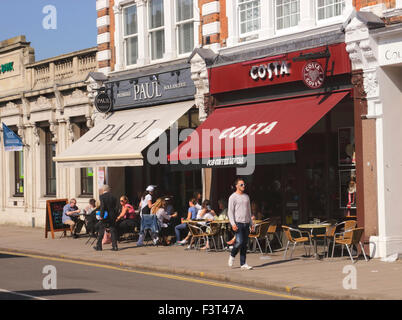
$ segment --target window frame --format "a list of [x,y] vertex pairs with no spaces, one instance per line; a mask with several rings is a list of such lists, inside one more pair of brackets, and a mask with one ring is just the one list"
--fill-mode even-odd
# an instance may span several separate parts
[[346,8],[347,4],[347,0],[334,0],[343,2],[343,8],[341,14],[339,15],[334,16],[327,18],[321,19],[320,20],[318,15],[319,10],[318,1],[320,0],[316,0],[314,1],[315,9],[315,19],[317,26],[320,26],[329,24],[333,22],[339,21],[343,16],[342,12]]
[[[162,13],[163,21],[163,25],[155,28],[151,28],[151,4],[153,0],[149,0],[147,4],[147,8],[146,12],[147,16],[147,34],[148,40],[149,56],[149,60],[152,62],[150,63],[154,62],[159,61],[164,59],[166,52],[166,23],[164,15],[165,6],[164,5],[164,0],[160,0],[162,1],[163,10]],[[155,33],[163,30],[163,50],[162,57],[160,58],[153,59],[152,42],[152,33]]]
[[[299,18],[297,24],[293,26],[287,27],[286,28],[284,27],[280,29],[278,29],[277,24],[278,17],[277,14],[277,0],[273,0],[274,21],[274,27],[275,35],[282,35],[282,34],[291,32],[296,29],[297,29],[300,23],[301,17],[301,1],[299,0],[297,0],[299,5],[298,6],[299,10],[298,12]],[[291,14],[287,16],[285,17],[290,17],[293,15]],[[284,17],[286,16],[282,16],[282,18]]]
[[[193,14],[193,18],[189,19],[178,21],[177,13],[178,3],[179,0],[175,0],[174,3],[174,23],[176,42],[176,47],[177,57],[181,57],[186,56],[192,53],[192,51],[196,46],[196,34],[195,14],[194,5],[196,0],[192,0]],[[181,26],[185,24],[190,24],[188,23],[192,23],[193,27],[193,45],[192,43],[193,48],[192,50],[188,52],[180,53],[180,43],[179,30],[179,26]]]
[[[46,190],[45,195],[48,196],[56,196],[57,192],[57,171],[55,162],[53,160],[53,155],[52,157],[51,155],[49,160],[49,155],[52,151],[49,147],[54,145],[55,149],[56,147],[56,143],[52,141],[52,134],[49,127],[45,127],[47,128],[44,128],[45,136],[45,155],[46,177]],[[53,193],[51,190],[51,181],[54,180],[55,182],[55,190]],[[55,175],[55,176],[50,178],[52,169],[50,168],[54,165],[55,171],[54,169]]]
[[[92,169],[92,173],[94,172],[93,168],[89,167],[84,167],[86,168],[80,168],[80,197],[93,197],[94,194],[93,189],[94,191],[93,175],[92,178],[91,178],[86,175],[88,169]],[[80,123],[76,123],[79,129],[80,134],[80,138],[81,137],[90,130],[89,129],[88,127],[87,127],[85,122],[78,122]],[[87,184],[89,187],[90,181],[92,184],[92,192],[84,192],[84,186],[85,180]]]
[[[24,185],[24,180],[25,176],[23,175],[23,178],[21,178],[21,170],[20,170],[22,167],[22,173],[24,174],[24,151],[15,151],[14,154],[14,192],[13,196],[16,197],[23,197],[25,192]],[[20,188],[16,187],[19,185],[21,188],[21,182],[22,184],[23,192],[20,192]],[[22,159],[22,163],[21,165],[21,161]]]
[[[138,16],[138,8],[137,4],[132,4],[126,6],[122,8],[122,27],[123,47],[123,53],[124,65],[130,67],[135,66],[138,64],[139,54],[139,44],[138,46],[139,37],[140,31],[139,33]],[[136,7],[137,23],[137,33],[128,35],[126,35],[126,14],[125,14],[127,9],[128,9],[132,7]],[[136,63],[132,64],[128,64],[128,53],[127,51],[128,47],[129,39],[133,38],[137,38],[137,58]]]
[[[259,17],[260,21],[260,25],[258,29],[251,31],[243,33],[241,31],[241,23],[242,25],[240,5],[244,4],[245,3],[240,3],[239,0],[233,0],[236,1],[236,10],[238,29],[239,39],[246,38],[257,34],[261,31],[262,27],[262,16],[263,18],[262,5],[261,0],[257,0],[259,3],[260,15]],[[245,0],[251,2],[256,0]]]

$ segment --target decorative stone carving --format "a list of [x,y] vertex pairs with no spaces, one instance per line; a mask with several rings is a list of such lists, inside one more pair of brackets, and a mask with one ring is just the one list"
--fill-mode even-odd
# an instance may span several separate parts
[[195,54],[191,60],[191,78],[194,82],[196,89],[195,99],[195,103],[199,111],[199,119],[202,123],[208,116],[209,107],[205,105],[205,95],[209,93],[209,83],[207,67],[205,62],[203,58],[199,54]]
[[39,127],[38,127],[35,125],[33,125],[33,131],[34,141],[37,146],[41,145],[40,144],[40,131]]
[[58,139],[58,123],[56,122],[50,121],[50,124],[49,129],[52,134],[52,141],[57,143]]

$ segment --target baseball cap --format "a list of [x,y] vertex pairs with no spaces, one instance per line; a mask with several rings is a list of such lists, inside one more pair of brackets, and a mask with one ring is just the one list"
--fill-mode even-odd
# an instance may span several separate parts
[[155,186],[153,185],[149,185],[146,189],[146,191],[151,192],[153,192],[155,188]]

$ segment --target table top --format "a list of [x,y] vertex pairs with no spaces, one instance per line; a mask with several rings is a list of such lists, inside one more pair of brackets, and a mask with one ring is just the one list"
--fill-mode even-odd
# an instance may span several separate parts
[[231,222],[228,220],[214,220],[210,222],[215,223],[226,224]]
[[323,223],[321,224],[304,224],[298,225],[298,227],[303,229],[304,228],[312,229],[315,228],[324,228],[332,225],[329,223]]

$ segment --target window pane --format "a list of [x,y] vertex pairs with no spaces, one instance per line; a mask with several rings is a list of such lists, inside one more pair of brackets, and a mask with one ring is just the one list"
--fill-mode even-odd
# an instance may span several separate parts
[[151,33],[151,54],[152,60],[161,59],[163,58],[164,52],[165,43],[164,42],[164,30],[159,30],[161,31],[155,31]]
[[276,0],[276,17],[277,21],[276,25],[278,30],[285,28],[293,27],[298,25],[300,18],[300,0]]
[[176,16],[177,21],[181,21],[188,20],[193,18],[193,0],[177,0],[176,2],[177,14],[177,18]]
[[345,1],[343,0],[317,0],[318,16],[319,20],[323,19],[327,19],[333,17],[341,15],[343,10],[345,7]]
[[136,6],[132,6],[125,9],[124,10],[125,31],[125,33],[126,37],[128,35],[135,34],[138,32],[137,25],[137,8]]
[[135,36],[127,39],[126,44],[126,49],[127,65],[132,65],[137,63],[138,55],[138,38]]
[[260,21],[261,17],[260,0],[239,0],[239,7],[240,31],[242,33],[246,33],[258,30],[260,29],[261,23]]
[[192,51],[194,46],[194,28],[193,23],[188,23],[180,25],[179,26],[178,30],[179,40],[179,54],[187,53]]
[[151,0],[149,5],[150,25],[150,29],[160,27],[164,25],[164,21],[163,10],[164,12],[163,5],[163,0]]
[[23,155],[23,151],[18,151],[20,152],[14,152],[15,162],[14,160],[15,169],[14,167],[15,177],[15,195],[23,195],[24,193],[24,169],[23,171],[24,164]]
[[48,128],[45,130],[46,134],[46,191],[47,195],[55,195],[56,193],[56,167],[55,163],[52,158],[56,156],[56,146],[55,142],[52,141],[52,135]]

